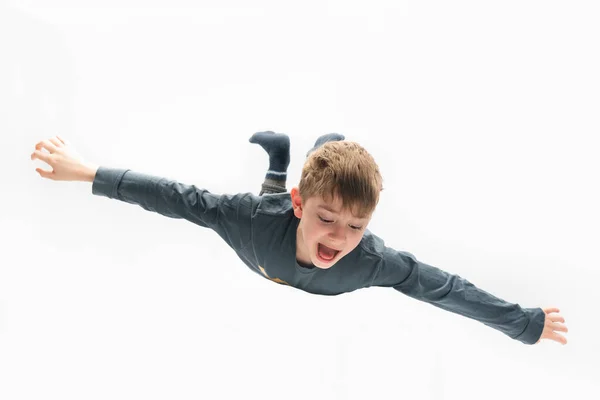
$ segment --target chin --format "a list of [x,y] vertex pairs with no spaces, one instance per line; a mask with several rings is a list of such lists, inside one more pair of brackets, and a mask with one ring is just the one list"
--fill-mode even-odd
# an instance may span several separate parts
[[332,267],[333,267],[334,263],[324,264],[321,263],[317,261],[318,262],[313,262],[313,264],[316,268],[323,269],[328,269]]

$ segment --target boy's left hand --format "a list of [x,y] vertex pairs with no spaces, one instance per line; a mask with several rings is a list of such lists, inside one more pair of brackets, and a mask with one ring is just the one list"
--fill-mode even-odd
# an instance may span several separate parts
[[565,337],[555,332],[555,331],[559,331],[568,332],[568,328],[564,324],[565,321],[563,317],[559,315],[554,315],[551,313],[558,313],[561,311],[557,308],[544,308],[545,318],[544,326],[542,334],[539,340],[535,344],[539,343],[543,339],[548,339],[556,341],[565,345],[568,343]]

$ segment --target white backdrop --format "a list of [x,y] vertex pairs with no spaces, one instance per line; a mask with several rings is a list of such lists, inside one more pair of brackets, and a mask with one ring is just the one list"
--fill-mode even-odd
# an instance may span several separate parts
[[[595,1],[436,1],[321,1],[307,2],[257,1],[100,1],[7,1],[0,3],[0,133],[2,138],[0,214],[0,399],[191,399],[195,398],[328,399],[400,398],[422,399],[591,398],[599,391],[597,283],[600,278],[598,173],[600,12]],[[412,299],[392,289],[373,288],[333,297],[317,296],[271,282],[251,272],[214,232],[182,220],[170,219],[127,203],[91,195],[91,183],[49,181],[34,171],[47,164],[28,159],[38,141],[58,134],[70,140],[88,161],[110,167],[128,168],[204,187],[215,193],[259,192],[269,161],[263,149],[247,140],[255,131],[287,132],[293,143],[287,190],[297,184],[305,154],[322,133],[339,132],[360,143],[378,160],[386,186],[370,228],[393,248],[410,252],[422,261],[461,276],[494,295],[525,307],[559,307],[569,329],[567,346],[549,340],[530,347],[480,323]]]

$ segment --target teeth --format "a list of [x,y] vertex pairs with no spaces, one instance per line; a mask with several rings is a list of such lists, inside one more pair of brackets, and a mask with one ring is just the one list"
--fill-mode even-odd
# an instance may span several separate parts
[[323,245],[325,244],[320,243],[321,245],[335,251],[340,251],[340,250],[327,246]]

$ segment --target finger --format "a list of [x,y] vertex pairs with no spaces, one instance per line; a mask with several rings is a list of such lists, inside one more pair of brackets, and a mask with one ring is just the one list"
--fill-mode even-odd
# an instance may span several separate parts
[[36,172],[38,172],[42,177],[50,179],[55,180],[54,173],[54,171],[50,171],[44,170],[40,168],[36,168]]
[[545,308],[544,311],[546,314],[551,313],[557,313],[561,311],[557,308]]
[[35,148],[37,149],[35,150],[41,150],[43,147],[51,153],[55,152],[57,150],[56,146],[49,141],[47,140],[43,140],[39,142],[38,143]]
[[56,137],[52,138],[50,138],[49,141],[57,147],[62,147],[65,145]]
[[558,331],[568,332],[568,328],[564,325],[559,323],[551,323],[550,326],[553,330]]
[[69,145],[70,143],[70,142],[60,136],[57,135],[56,137],[62,142],[63,142],[64,145]]
[[551,321],[556,322],[560,322],[564,323],[565,321],[565,319],[561,316],[552,316],[550,317]]
[[549,338],[550,339],[556,341],[565,345],[567,344],[567,339],[563,336],[557,333],[553,332],[552,332]]
[[36,158],[41,160],[49,164],[50,164],[50,154],[39,150],[35,150],[32,154],[31,156],[31,160],[33,160]]

